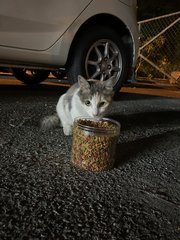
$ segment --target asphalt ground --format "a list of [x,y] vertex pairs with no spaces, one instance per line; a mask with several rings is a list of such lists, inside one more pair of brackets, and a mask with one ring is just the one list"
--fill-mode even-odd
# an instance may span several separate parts
[[121,130],[116,153],[116,161],[113,169],[99,173],[83,171],[71,165],[70,158],[72,138],[64,136],[61,128],[57,128],[47,132],[40,132],[40,120],[45,116],[54,113],[56,104],[59,97],[67,89],[60,86],[48,85],[44,84],[35,89],[20,85],[0,85],[0,239],[55,239],[118,240],[180,240],[180,234],[180,106],[180,99],[121,92],[113,105],[109,116],[121,123]]

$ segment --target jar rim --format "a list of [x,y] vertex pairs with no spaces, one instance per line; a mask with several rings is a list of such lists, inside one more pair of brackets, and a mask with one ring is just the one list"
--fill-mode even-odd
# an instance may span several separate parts
[[121,124],[117,121],[113,119],[109,118],[96,118],[98,119],[87,117],[78,117],[77,119],[76,117],[74,122],[78,124],[78,126],[85,130],[91,131],[95,131],[101,133],[107,132],[111,133],[109,132],[113,132],[116,130],[113,128],[108,128],[108,127],[106,128],[93,126],[89,126],[85,124],[78,122],[81,120],[88,120],[94,122],[98,122],[102,121],[103,122],[107,122],[112,123],[115,127],[118,133],[120,132]]

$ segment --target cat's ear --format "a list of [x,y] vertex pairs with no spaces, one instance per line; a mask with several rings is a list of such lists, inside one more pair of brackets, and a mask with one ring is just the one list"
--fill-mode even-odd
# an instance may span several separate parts
[[86,79],[80,75],[78,75],[78,83],[81,89],[89,89],[90,87],[90,85]]
[[113,90],[114,84],[115,86],[116,78],[113,76],[111,77],[107,80],[103,81],[103,83],[106,89],[111,90]]

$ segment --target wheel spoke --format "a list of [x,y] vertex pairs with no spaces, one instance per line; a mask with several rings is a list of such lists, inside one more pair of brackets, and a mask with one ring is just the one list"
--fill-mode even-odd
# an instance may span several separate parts
[[98,70],[89,78],[93,79],[100,75],[101,71],[100,73],[100,70]]
[[116,66],[114,66],[113,68],[112,66],[112,71],[117,72],[121,71],[120,70],[120,67]]
[[109,42],[106,42],[105,45],[104,53],[104,57],[109,58]]
[[102,55],[97,46],[95,47],[95,51],[96,53],[98,58],[98,62],[100,62],[102,59]]
[[113,54],[111,58],[111,59],[108,60],[111,61],[111,62],[115,60],[118,55],[118,52],[113,52]]
[[88,63],[88,65],[97,66],[98,64],[98,62],[96,61],[89,60]]
[[101,74],[100,81],[104,81],[104,76],[105,75]]

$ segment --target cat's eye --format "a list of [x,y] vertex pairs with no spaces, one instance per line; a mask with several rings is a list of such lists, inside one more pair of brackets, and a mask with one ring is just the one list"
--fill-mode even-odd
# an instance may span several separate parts
[[92,103],[88,100],[86,100],[85,103],[86,106],[90,106],[91,104]]
[[104,102],[101,102],[99,103],[99,107],[102,107],[107,103],[103,101]]

